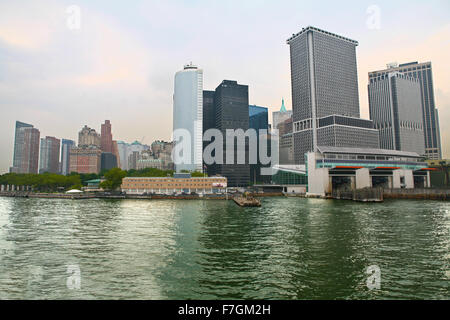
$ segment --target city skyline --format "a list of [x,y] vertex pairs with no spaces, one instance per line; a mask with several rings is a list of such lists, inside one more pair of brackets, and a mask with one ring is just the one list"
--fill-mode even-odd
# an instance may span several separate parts
[[[342,11],[332,11],[334,4],[325,10],[313,4],[297,4],[291,1],[269,3],[262,6],[253,1],[241,5],[196,3],[189,5],[183,2],[154,5],[141,2],[132,8],[114,3],[80,1],[82,23],[80,30],[69,30],[66,25],[66,9],[71,3],[56,4],[52,1],[44,1],[40,5],[19,3],[0,5],[0,55],[5,58],[0,60],[0,90],[2,110],[0,149],[4,156],[0,161],[0,172],[6,173],[11,165],[14,140],[13,128],[16,120],[32,123],[45,136],[76,140],[76,135],[81,125],[91,126],[109,118],[115,125],[114,136],[119,140],[133,141],[145,136],[146,143],[159,139],[170,140],[172,115],[173,73],[191,60],[204,70],[204,88],[212,88],[223,79],[235,80],[249,85],[249,104],[269,106],[269,113],[280,110],[281,98],[285,97],[287,109],[291,109],[289,49],[284,40],[304,26],[311,25],[356,39],[360,43],[357,52],[359,97],[362,117],[368,120],[367,72],[383,69],[388,62],[432,61],[436,101],[441,123],[441,138],[444,158],[448,158],[450,129],[445,121],[450,115],[450,106],[448,49],[450,44],[448,19],[449,5],[443,1],[435,1],[428,4],[416,2],[405,7],[402,3],[379,2],[381,26],[372,29],[367,26],[369,2],[358,2]],[[205,26],[213,24],[208,12],[223,12],[224,21],[236,14],[236,20],[251,12],[270,22],[270,29],[256,21],[230,28],[219,21],[206,31]],[[405,18],[416,12],[427,11],[434,19],[425,19],[416,25],[405,22]],[[186,19],[183,15],[199,11],[200,19],[184,30]],[[210,37],[218,31],[220,36],[219,46],[212,48],[218,42]],[[175,37],[176,41],[166,41],[181,31],[181,35]],[[124,45],[119,48],[113,47],[118,42]],[[397,16],[399,7],[403,15]],[[96,42],[101,34],[104,39]]]

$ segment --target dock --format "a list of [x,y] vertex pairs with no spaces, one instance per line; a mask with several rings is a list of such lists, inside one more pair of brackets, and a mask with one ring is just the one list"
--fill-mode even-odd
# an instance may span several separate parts
[[233,200],[236,204],[242,207],[261,207],[261,203],[258,199],[251,197],[245,197],[237,196],[239,197],[234,197]]

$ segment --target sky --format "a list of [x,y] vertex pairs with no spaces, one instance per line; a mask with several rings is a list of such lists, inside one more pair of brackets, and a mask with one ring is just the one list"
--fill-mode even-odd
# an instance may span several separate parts
[[234,80],[249,86],[249,103],[268,107],[270,112],[279,110],[283,97],[287,108],[291,110],[291,93],[289,48],[285,41],[304,27],[311,25],[358,41],[357,55],[361,116],[368,119],[367,73],[371,71],[382,69],[390,62],[432,61],[436,104],[439,111],[444,158],[450,157],[450,1],[401,1],[293,1],[289,0],[163,1],[110,1],[51,0],[31,1],[0,1],[0,173],[7,172],[12,163],[15,120],[31,123],[45,136],[77,140],[78,133],[85,124],[100,132],[100,125],[106,119],[111,120],[114,139],[130,142],[137,140],[148,144],[158,139],[170,140],[172,130],[172,105],[174,74],[191,61],[204,70],[204,90],[214,90],[223,79]]

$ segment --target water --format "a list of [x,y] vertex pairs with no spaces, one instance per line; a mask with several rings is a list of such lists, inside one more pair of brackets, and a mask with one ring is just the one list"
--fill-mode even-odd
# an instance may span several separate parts
[[[262,200],[262,208],[240,208],[230,201],[114,200],[57,200],[0,198],[0,299],[450,299],[450,204],[445,202],[417,201],[387,201],[382,204],[366,204],[313,199],[287,198],[267,198]],[[380,289],[368,290],[366,268],[376,264],[381,270]]]

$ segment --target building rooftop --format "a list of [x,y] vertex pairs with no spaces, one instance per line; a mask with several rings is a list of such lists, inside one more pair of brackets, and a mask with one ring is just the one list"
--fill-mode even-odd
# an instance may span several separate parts
[[380,149],[359,148],[341,147],[322,146],[318,146],[319,153],[332,153],[355,154],[366,154],[383,155],[387,155],[403,157],[409,157],[420,158],[421,156],[414,152],[410,152],[394,150]]
[[369,72],[369,76],[374,76],[378,73],[384,73],[396,71],[404,69],[407,67],[411,66],[412,67],[431,67],[431,62],[429,61],[427,62],[421,62],[423,63],[416,62],[412,62],[401,64],[400,64],[397,66],[393,65],[395,64],[390,64],[387,68],[379,70],[377,70]]
[[335,34],[318,28],[312,26],[308,26],[304,28],[301,31],[296,34],[294,34],[287,40],[287,44],[290,44],[290,42],[300,35],[309,31],[317,32],[320,33],[343,40],[355,45],[356,47],[358,44],[358,42],[354,40]]
[[178,178],[170,176],[164,177],[126,177],[122,179],[124,180],[143,179],[149,180],[156,179],[226,179],[226,177],[215,175],[217,176],[203,177],[180,177]]
[[192,64],[192,62],[189,63],[191,64],[188,64],[184,65],[184,69],[186,70],[187,69],[198,69],[198,68],[197,66]]

